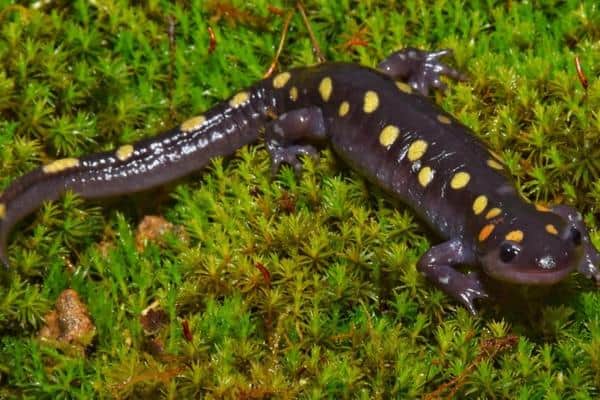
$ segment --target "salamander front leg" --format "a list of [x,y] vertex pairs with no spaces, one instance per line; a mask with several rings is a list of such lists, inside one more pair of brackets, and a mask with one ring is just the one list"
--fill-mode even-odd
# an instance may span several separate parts
[[453,266],[459,264],[474,264],[476,260],[471,251],[466,248],[460,240],[454,239],[432,247],[422,256],[418,263],[418,269],[423,275],[440,289],[450,296],[462,303],[474,316],[477,312],[474,304],[474,300],[487,298],[488,294],[484,290],[482,282],[478,278],[476,274],[470,274],[466,275],[455,270]]
[[300,173],[302,168],[299,156],[304,155],[308,155],[313,157],[317,157],[317,150],[314,145],[324,141],[326,137],[325,123],[323,117],[321,109],[317,107],[310,107],[291,111],[283,114],[277,119],[268,124],[265,131],[265,142],[271,157],[272,174],[276,174],[282,163],[287,163],[295,169],[296,173]]
[[579,241],[583,247],[583,256],[577,270],[586,277],[595,281],[596,285],[600,286],[600,253],[596,250],[591,242],[588,230],[584,223],[581,215],[577,210],[572,207],[563,205],[552,206],[552,211],[567,220],[571,226],[570,236],[572,240],[577,244]]
[[430,52],[424,51],[414,48],[406,48],[392,54],[378,65],[378,69],[394,79],[406,81],[411,87],[419,92],[423,95],[428,95],[432,88],[436,88],[441,90],[445,90],[446,86],[439,78],[444,75],[456,80],[465,80],[465,76],[457,70],[450,67],[442,63],[439,59],[444,56],[453,53],[448,49]]

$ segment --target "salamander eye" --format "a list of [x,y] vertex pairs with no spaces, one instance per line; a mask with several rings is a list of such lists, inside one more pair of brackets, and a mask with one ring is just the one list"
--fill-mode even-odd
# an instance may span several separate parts
[[520,249],[516,246],[512,244],[508,243],[505,243],[501,245],[499,256],[501,261],[505,263],[509,263],[510,262],[517,256],[520,251]]
[[580,231],[576,228],[571,226],[569,235],[574,244],[577,246],[581,245],[582,240],[582,236]]

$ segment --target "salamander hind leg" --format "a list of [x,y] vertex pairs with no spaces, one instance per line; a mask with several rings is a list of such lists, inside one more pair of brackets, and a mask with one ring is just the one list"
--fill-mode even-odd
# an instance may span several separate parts
[[485,291],[482,283],[477,276],[477,274],[464,274],[454,269],[453,266],[459,264],[474,264],[474,257],[471,252],[457,239],[442,243],[431,248],[422,256],[418,263],[418,268],[421,273],[441,290],[461,303],[474,315],[477,313],[474,303],[475,299],[485,299],[489,296]]
[[300,173],[302,167],[299,157],[303,155],[308,155],[313,157],[317,157],[317,150],[315,145],[326,140],[326,133],[325,124],[321,109],[317,107],[311,107],[291,111],[283,114],[273,121],[267,124],[265,131],[265,142],[271,157],[272,174],[275,174],[283,163],[289,164],[295,169],[296,173]]
[[428,95],[432,88],[445,90],[446,86],[440,79],[443,74],[455,80],[465,80],[465,76],[461,72],[446,65],[440,61],[440,58],[446,55],[450,55],[452,51],[448,49],[430,52],[421,50],[414,48],[405,48],[392,54],[378,65],[379,70],[396,80],[402,80],[407,82],[411,87],[419,92],[423,95]]

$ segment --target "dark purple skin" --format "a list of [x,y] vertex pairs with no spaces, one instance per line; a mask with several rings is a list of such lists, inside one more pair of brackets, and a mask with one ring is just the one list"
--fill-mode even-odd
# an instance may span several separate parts
[[[600,258],[577,211],[567,206],[542,211],[520,198],[502,166],[495,160],[495,169],[489,163],[494,157],[469,129],[434,105],[424,96],[433,88],[444,89],[440,75],[458,79],[461,74],[438,61],[450,51],[428,52],[407,48],[394,53],[380,64],[378,70],[352,64],[332,63],[297,69],[263,80],[232,98],[204,113],[205,123],[185,124],[154,138],[134,143],[132,151],[119,158],[116,151],[96,154],[79,159],[76,164],[50,173],[40,168],[16,180],[0,197],[4,210],[0,223],[0,259],[8,267],[6,244],[11,229],[19,220],[39,207],[42,202],[56,199],[69,190],[85,198],[99,198],[141,191],[163,184],[202,168],[215,156],[228,156],[244,145],[257,142],[260,128],[265,128],[265,143],[271,155],[274,172],[285,162],[300,171],[299,155],[317,155],[316,146],[326,144],[351,167],[413,209],[444,240],[426,252],[418,262],[418,270],[439,288],[460,302],[472,313],[476,312],[474,301],[488,296],[476,274],[463,274],[454,268],[458,265],[478,266],[490,277],[507,282],[526,284],[555,284],[577,269],[588,278],[600,281],[598,266]],[[428,143],[424,153],[409,158],[409,148],[417,139]],[[451,182],[456,173],[467,173],[470,179],[461,187],[453,189]],[[397,128],[396,134],[380,139],[381,130],[390,125]],[[369,91],[375,92],[378,102],[369,102],[364,95]],[[475,199],[482,194],[488,200],[475,206]],[[405,80],[417,94],[396,83]],[[348,112],[340,112],[342,102],[348,102]],[[493,208],[501,209],[497,215],[488,216]],[[323,78],[329,78],[331,85],[329,92]],[[485,225],[493,225],[493,231],[486,233]],[[432,179],[424,184],[420,174]]]

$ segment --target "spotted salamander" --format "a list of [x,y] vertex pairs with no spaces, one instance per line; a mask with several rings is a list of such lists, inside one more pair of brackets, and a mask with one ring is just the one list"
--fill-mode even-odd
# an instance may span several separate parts
[[526,284],[554,284],[576,269],[598,282],[600,255],[592,245],[580,214],[569,206],[547,208],[530,204],[518,195],[499,157],[484,146],[468,128],[430,102],[426,96],[431,89],[442,88],[441,75],[459,79],[460,73],[439,61],[449,51],[427,52],[410,48],[393,53],[375,69],[347,63],[329,63],[291,70],[261,81],[170,131],[153,138],[123,145],[114,151],[57,160],[17,179],[0,197],[0,259],[8,266],[6,244],[11,227],[45,201],[55,200],[68,189],[85,198],[98,198],[140,191],[168,182],[205,166],[212,157],[230,155],[240,147],[257,141],[261,130],[275,170],[284,162],[300,170],[299,155],[316,155],[318,144],[328,144],[339,157],[366,178],[412,208],[443,241],[429,249],[418,261],[417,269],[439,288],[475,313],[475,300],[488,297],[478,273],[465,274],[454,268],[459,265],[479,266],[485,274],[498,280]]

